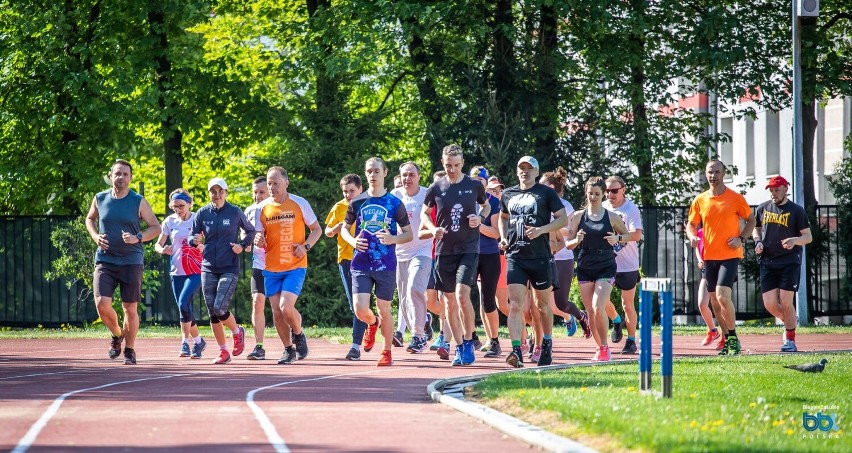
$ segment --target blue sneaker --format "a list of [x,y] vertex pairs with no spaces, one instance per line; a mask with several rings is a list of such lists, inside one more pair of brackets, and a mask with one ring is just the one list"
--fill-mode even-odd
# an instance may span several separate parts
[[190,348],[188,343],[184,342],[182,342],[181,349],[179,357],[189,357],[191,354]]
[[472,365],[475,361],[475,342],[472,340],[467,340],[463,342],[462,351],[462,365]]
[[206,347],[206,341],[202,338],[199,343],[193,344],[192,351],[190,357],[192,359],[199,359],[202,357],[202,353]]
[[433,351],[436,351],[441,348],[444,344],[445,343],[443,334],[439,334],[436,339],[435,342],[431,345],[429,349]]
[[574,336],[577,330],[577,326],[576,321],[573,315],[569,315],[569,319],[565,324],[566,329],[566,333],[568,337]]
[[454,358],[452,362],[452,366],[461,366],[464,364],[462,359],[464,347],[463,345],[459,345],[457,346],[456,347],[455,354]]

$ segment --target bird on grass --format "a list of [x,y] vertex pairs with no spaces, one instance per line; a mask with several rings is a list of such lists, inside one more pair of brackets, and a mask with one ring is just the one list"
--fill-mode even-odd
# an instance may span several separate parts
[[786,365],[783,367],[803,372],[815,373],[819,373],[823,371],[828,360],[824,358],[817,363],[812,363],[797,365]]

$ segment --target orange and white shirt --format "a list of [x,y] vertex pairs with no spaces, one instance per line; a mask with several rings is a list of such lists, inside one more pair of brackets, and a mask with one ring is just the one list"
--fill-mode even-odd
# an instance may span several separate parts
[[266,242],[266,270],[273,272],[284,272],[299,268],[307,268],[307,255],[300,258],[295,257],[293,253],[294,247],[305,242],[307,226],[317,223],[317,218],[308,201],[301,197],[289,194],[288,199],[282,203],[278,203],[271,197],[262,202],[258,211],[258,231],[264,231]]
[[727,240],[741,236],[740,219],[746,220],[752,213],[751,208],[742,195],[726,187],[725,191],[720,195],[714,196],[711,189],[700,194],[695,198],[690,208],[688,220],[693,225],[702,224],[704,236],[704,260],[724,260],[736,258],[743,259],[743,250],[741,246],[734,248],[728,247]]

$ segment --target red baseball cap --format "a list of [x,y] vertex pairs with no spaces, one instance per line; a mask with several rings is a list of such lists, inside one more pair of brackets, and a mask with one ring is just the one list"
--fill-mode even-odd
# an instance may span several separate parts
[[767,184],[765,188],[768,189],[774,187],[779,187],[783,186],[788,187],[790,186],[789,182],[783,177],[779,175],[780,176],[775,176],[770,179]]

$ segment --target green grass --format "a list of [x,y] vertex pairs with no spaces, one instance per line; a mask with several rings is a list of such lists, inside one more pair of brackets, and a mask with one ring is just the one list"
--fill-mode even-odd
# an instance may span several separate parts
[[[779,451],[852,451],[852,439],[849,435],[852,409],[852,393],[849,389],[852,376],[852,354],[743,356],[727,358],[678,359],[674,365],[673,399],[638,392],[638,367],[636,363],[571,368],[549,372],[508,373],[489,377],[475,386],[470,393],[473,399],[517,416],[561,435],[577,439],[603,451],[633,450],[650,451]],[[841,430],[832,432],[835,438],[824,438],[821,430],[814,431],[814,439],[802,426],[804,406],[836,406],[837,423]],[[830,362],[822,374],[801,373],[783,368],[783,365],[816,362],[824,356]],[[659,362],[654,365],[654,389],[660,390]]]

